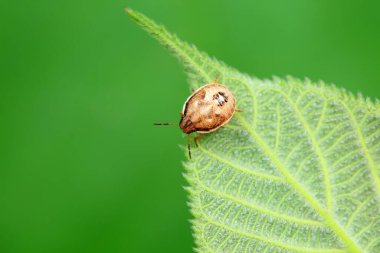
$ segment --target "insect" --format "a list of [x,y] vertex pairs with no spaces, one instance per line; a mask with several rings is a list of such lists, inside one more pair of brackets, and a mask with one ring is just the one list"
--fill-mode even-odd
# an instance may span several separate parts
[[[181,119],[178,125],[184,133],[188,134],[188,153],[191,160],[190,141],[190,134],[194,132],[200,133],[193,139],[197,147],[198,145],[198,140],[206,133],[210,133],[215,131],[229,122],[236,110],[236,101],[231,91],[223,85],[218,83],[216,78],[213,83],[207,84],[194,91],[193,94],[188,97],[184,104],[181,113],[180,111]],[[173,125],[176,123],[154,123],[154,125]]]

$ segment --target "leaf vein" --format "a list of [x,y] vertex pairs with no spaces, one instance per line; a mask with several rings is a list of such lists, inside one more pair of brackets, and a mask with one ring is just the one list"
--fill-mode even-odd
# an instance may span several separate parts
[[348,248],[353,252],[363,252],[361,248],[357,244],[335,220],[330,213],[325,211],[324,209],[304,187],[295,179],[292,176],[286,168],[278,159],[272,152],[268,146],[254,130],[250,128],[247,122],[243,118],[238,115],[237,117],[239,118],[243,125],[250,134],[255,142],[256,141],[263,150],[273,162],[280,171],[287,179],[290,185],[292,185],[297,192],[313,207],[328,224],[333,231],[345,242]]
[[358,123],[356,118],[353,114],[352,112],[347,106],[345,102],[342,102],[343,107],[344,107],[348,114],[349,115],[354,127],[354,129],[359,140],[360,145],[363,151],[369,167],[371,178],[373,182],[374,187],[377,194],[378,202],[380,199],[380,178],[373,159],[368,149],[362,133],[359,127],[359,123]]
[[227,165],[243,173],[248,174],[252,176],[259,177],[264,179],[271,180],[279,182],[285,182],[284,178],[283,178],[276,176],[255,171],[245,168],[237,164],[231,162],[219,156],[214,154],[215,153],[210,152],[204,148],[199,144],[198,148],[204,153],[208,156],[213,158],[218,161]]

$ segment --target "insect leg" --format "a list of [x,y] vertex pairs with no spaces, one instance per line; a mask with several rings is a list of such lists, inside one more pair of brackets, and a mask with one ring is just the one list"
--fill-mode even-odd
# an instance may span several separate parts
[[234,110],[237,112],[243,112],[243,110],[239,109]]
[[198,146],[198,141],[201,137],[202,139],[203,133],[200,133],[199,135],[194,138],[194,141],[196,145],[197,148]]
[[188,141],[188,150],[189,158],[191,159],[192,158],[191,155],[190,140],[190,134],[188,134],[187,143]]

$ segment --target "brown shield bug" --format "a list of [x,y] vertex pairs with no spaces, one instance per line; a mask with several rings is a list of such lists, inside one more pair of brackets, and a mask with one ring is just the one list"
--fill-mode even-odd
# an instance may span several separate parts
[[[189,156],[191,160],[190,142],[189,139],[191,133],[196,132],[200,134],[193,139],[197,147],[198,146],[197,141],[206,133],[210,133],[215,131],[229,122],[236,110],[236,101],[231,91],[223,85],[218,83],[216,78],[213,83],[207,84],[194,91],[193,94],[188,97],[184,104],[181,114],[181,119],[179,125],[184,133],[188,134],[188,146]],[[172,125],[176,123],[153,123],[156,125]]]

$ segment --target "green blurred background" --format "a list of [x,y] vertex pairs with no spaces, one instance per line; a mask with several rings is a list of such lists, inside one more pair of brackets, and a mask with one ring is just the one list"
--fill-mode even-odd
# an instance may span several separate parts
[[0,201],[0,252],[8,253],[25,252],[191,252],[193,245],[189,220],[191,216],[187,208],[181,162],[185,157],[179,146],[186,142],[178,127],[153,127],[153,121],[178,121],[182,104],[189,93],[186,77],[179,63],[129,19],[123,10],[126,5],[142,12],[208,53],[245,72],[264,78],[289,75],[327,81],[373,98],[380,97],[380,1],[312,0],[235,0],[156,0],[100,1],[2,0],[0,4]]

